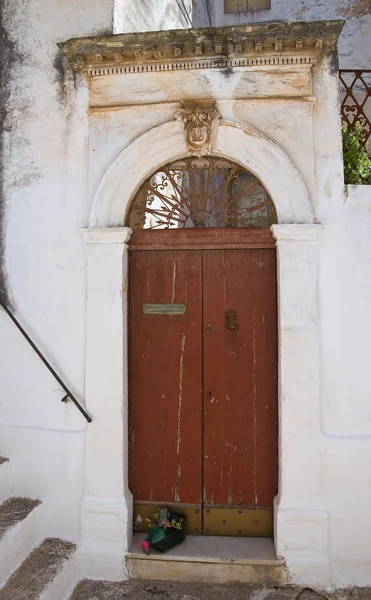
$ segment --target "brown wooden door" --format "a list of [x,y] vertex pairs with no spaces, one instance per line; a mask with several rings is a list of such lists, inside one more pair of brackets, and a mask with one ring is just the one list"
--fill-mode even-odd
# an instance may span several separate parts
[[134,496],[135,512],[143,518],[151,514],[162,504],[188,516],[189,533],[219,535],[272,535],[272,507],[277,488],[277,322],[275,249],[265,248],[154,250],[138,249],[131,252],[130,267],[130,487]]
[[224,529],[240,535],[250,533],[254,535],[269,533],[272,526],[272,512],[265,509],[272,506],[277,489],[277,348],[275,250],[241,250],[208,250],[203,253],[203,317],[204,331],[203,346],[204,368],[204,449],[203,478],[204,532],[211,534],[223,534]]

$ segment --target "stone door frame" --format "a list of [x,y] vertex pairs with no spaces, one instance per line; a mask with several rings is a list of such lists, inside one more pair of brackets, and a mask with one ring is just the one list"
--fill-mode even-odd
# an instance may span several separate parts
[[[320,435],[320,351],[318,293],[318,258],[322,226],[314,223],[313,210],[306,187],[299,173],[280,147],[254,130],[233,123],[221,122],[209,154],[227,157],[254,173],[265,185],[275,205],[278,221],[272,228],[277,248],[279,367],[279,488],[275,503],[275,544],[278,557],[284,557],[294,581],[310,581],[311,565],[316,565],[316,582],[321,568],[325,578],[328,572],[327,521],[321,490],[321,448],[317,441]],[[132,537],[132,496],[128,486],[128,365],[127,338],[128,242],[132,231],[124,225],[130,202],[141,184],[152,172],[169,162],[188,155],[183,128],[177,120],[150,129],[125,148],[104,175],[93,202],[89,228],[83,231],[87,255],[86,406],[94,421],[88,426],[84,470],[85,488],[82,503],[82,556],[84,575],[116,580],[127,577],[124,558],[130,548]]]

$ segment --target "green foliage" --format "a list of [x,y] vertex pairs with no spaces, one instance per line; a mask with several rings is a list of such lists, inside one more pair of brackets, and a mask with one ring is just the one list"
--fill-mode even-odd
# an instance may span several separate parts
[[343,139],[344,178],[346,184],[350,184],[357,185],[362,184],[367,185],[371,185],[371,156],[370,156],[362,143],[362,129],[360,123],[356,123],[354,128],[350,129],[347,123],[342,124]]
[[179,530],[182,529],[183,525],[183,521],[182,519],[178,520],[172,519],[171,522],[171,526],[174,528]]
[[146,518],[146,522],[147,522],[150,528],[154,528],[158,527],[165,530],[173,528],[178,530],[182,529],[183,525],[183,519],[181,518],[174,519],[174,518],[171,519],[170,511],[166,508],[161,508],[158,513],[154,514],[152,519],[150,518]]

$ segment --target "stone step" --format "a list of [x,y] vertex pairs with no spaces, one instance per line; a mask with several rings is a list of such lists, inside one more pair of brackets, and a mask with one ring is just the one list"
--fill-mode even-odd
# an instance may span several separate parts
[[13,490],[12,475],[12,467],[10,462],[8,458],[2,457],[0,455],[0,503],[3,502],[12,495]]
[[[48,538],[30,554],[18,569],[13,574],[0,593],[0,600],[64,600],[69,597],[75,585],[76,581],[73,575],[74,569],[72,558],[76,548],[73,543],[54,538]],[[72,568],[68,569],[70,560]]]
[[207,583],[222,583],[229,582],[260,585],[284,585],[288,582],[284,561],[277,559],[274,547],[273,540],[266,538],[242,538],[199,536],[188,536],[184,542],[163,554],[154,551],[148,556],[141,550],[141,543],[145,538],[145,534],[135,534],[133,545],[126,559],[128,571],[131,578],[162,581],[173,581]]
[[7,500],[0,505],[0,587],[5,583],[15,569],[16,570],[37,543],[37,521],[39,509],[41,502],[34,499],[14,497]]
[[[280,588],[251,585],[233,584],[227,582],[223,585],[210,583],[206,584],[194,583],[147,581],[129,580],[121,582],[83,580],[77,586],[70,600],[208,600],[300,600],[321,600],[325,600],[328,596],[323,597],[307,589],[304,597],[302,588],[289,586]],[[332,600],[351,600],[348,595],[336,597],[331,596]],[[361,598],[353,598],[353,600],[361,600]],[[364,596],[363,600],[370,597]]]

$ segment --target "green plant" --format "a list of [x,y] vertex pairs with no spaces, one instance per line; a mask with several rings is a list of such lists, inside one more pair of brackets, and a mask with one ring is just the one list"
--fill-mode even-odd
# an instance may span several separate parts
[[146,522],[147,522],[150,528],[159,527],[165,530],[172,528],[180,530],[183,526],[183,519],[181,518],[177,519],[171,518],[170,511],[166,508],[161,508],[158,513],[154,514],[152,519],[150,518],[146,518]]
[[362,184],[367,185],[371,185],[371,158],[363,144],[362,139],[362,128],[359,122],[356,123],[354,128],[350,129],[347,123],[343,122],[342,128],[343,138],[344,179],[346,184],[353,184],[357,185]]

